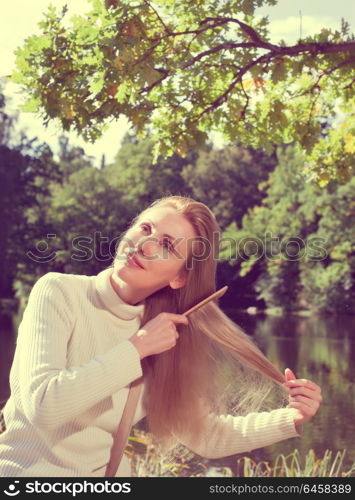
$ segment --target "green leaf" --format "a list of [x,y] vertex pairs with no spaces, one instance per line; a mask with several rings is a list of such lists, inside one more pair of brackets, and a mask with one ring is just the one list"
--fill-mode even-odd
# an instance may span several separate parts
[[160,73],[150,66],[146,65],[140,68],[140,72],[146,82],[150,85],[154,83],[162,77],[161,73]]
[[126,97],[126,93],[128,89],[128,84],[126,80],[122,82],[119,87],[117,93],[115,97],[117,101],[121,104],[125,101]]
[[36,112],[38,109],[41,103],[40,99],[33,97],[20,106],[21,109],[26,112]]
[[103,72],[100,72],[91,83],[89,87],[91,93],[94,94],[98,94],[102,89],[104,85],[105,81]]
[[254,13],[255,8],[254,7],[254,1],[252,0],[244,0],[241,5],[241,10],[247,15],[253,15]]
[[284,80],[287,74],[285,64],[283,60],[281,60],[276,63],[273,68],[272,73],[272,79],[273,83],[276,83]]

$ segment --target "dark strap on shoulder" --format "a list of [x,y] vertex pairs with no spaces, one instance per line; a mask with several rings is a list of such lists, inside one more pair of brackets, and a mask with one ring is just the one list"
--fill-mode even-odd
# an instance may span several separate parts
[[110,460],[106,468],[105,477],[115,477],[116,472],[126,446],[131,428],[133,419],[143,384],[143,376],[131,383],[127,400],[121,420],[115,435],[113,444],[111,449]]

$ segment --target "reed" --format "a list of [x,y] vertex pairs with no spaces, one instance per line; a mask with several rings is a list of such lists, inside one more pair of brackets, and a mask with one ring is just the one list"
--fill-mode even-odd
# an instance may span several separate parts
[[264,461],[257,463],[249,457],[242,457],[237,460],[237,468],[238,472],[236,477],[332,477],[348,477],[355,476],[355,461],[347,471],[344,465],[344,461],[346,450],[338,451],[332,459],[333,452],[330,450],[325,450],[323,457],[317,457],[313,449],[309,450],[302,461],[299,451],[296,449],[288,455],[279,454],[272,465]]
[[344,464],[346,450],[337,451],[334,457],[331,450],[325,450],[323,457],[317,457],[313,449],[310,449],[304,457],[300,457],[300,452],[296,449],[288,455],[279,454],[272,463],[265,461],[256,462],[249,457],[244,456],[236,459],[236,474],[228,467],[211,467],[207,459],[202,459],[183,446],[174,450],[174,454],[168,455],[162,455],[154,444],[150,434],[140,430],[133,429],[134,434],[130,436],[128,445],[125,452],[130,458],[132,466],[132,475],[138,477],[222,477],[355,477],[355,461],[349,469]]

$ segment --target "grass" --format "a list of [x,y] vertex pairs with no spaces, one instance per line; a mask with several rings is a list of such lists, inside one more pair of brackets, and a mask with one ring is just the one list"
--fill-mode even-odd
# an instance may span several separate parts
[[272,465],[267,462],[261,462],[257,463],[248,457],[243,457],[237,461],[237,465],[240,466],[241,474],[238,474],[239,477],[329,477],[349,477],[355,474],[355,461],[349,470],[345,470],[344,461],[346,450],[338,451],[332,460],[332,451],[327,449],[322,457],[317,458],[313,449],[310,449],[302,461],[299,451],[296,448],[293,452],[286,456],[282,454],[278,455]]
[[303,459],[297,449],[285,457],[282,453],[277,456],[273,463],[262,461],[257,463],[249,457],[241,457],[236,460],[236,474],[228,467],[215,468],[210,466],[207,459],[200,458],[183,446],[179,447],[173,454],[167,456],[160,453],[154,444],[149,433],[133,428],[134,435],[129,437],[129,443],[125,453],[131,458],[132,475],[138,477],[275,477],[355,477],[355,461],[348,470],[344,464],[346,450],[338,451],[333,458],[333,452],[327,449],[322,457],[317,457],[311,448]]

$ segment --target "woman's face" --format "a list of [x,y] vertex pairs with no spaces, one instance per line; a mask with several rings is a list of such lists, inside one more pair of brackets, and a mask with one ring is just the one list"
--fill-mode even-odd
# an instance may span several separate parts
[[[133,290],[137,289],[141,297],[144,289],[144,297],[168,285],[175,289],[184,285],[186,276],[183,271],[188,254],[196,234],[190,222],[183,216],[179,214],[171,207],[152,208],[146,216],[140,216],[135,225],[127,232],[125,237],[119,245],[114,265],[116,276]],[[135,267],[128,257],[133,254],[142,267]]]

